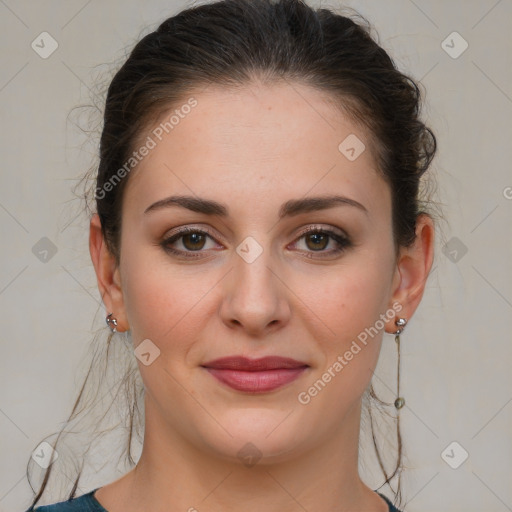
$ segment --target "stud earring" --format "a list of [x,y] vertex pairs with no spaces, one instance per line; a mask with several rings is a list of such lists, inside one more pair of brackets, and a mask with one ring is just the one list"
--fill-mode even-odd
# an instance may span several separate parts
[[109,327],[113,333],[117,332],[117,321],[114,317],[113,319],[113,313],[110,313],[106,318],[106,323]]

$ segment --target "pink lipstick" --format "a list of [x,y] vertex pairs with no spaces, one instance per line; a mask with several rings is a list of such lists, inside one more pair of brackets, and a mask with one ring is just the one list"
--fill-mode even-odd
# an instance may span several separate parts
[[236,390],[253,393],[260,393],[274,390],[296,379],[309,367],[306,363],[283,357],[271,356],[258,359],[251,359],[241,356],[233,356],[214,360],[202,365],[209,373],[223,383]]

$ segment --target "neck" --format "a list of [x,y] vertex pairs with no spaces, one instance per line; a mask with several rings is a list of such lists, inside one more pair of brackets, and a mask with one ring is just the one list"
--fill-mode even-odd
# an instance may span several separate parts
[[384,500],[362,482],[358,473],[358,449],[361,401],[348,412],[341,426],[327,439],[317,439],[293,454],[285,453],[269,458],[263,456],[253,465],[245,465],[237,458],[223,457],[181,435],[163,422],[148,399],[146,405],[146,426],[143,450],[137,466],[121,479],[99,490],[96,497],[109,512],[128,512],[145,509],[170,512],[207,510],[216,511],[236,511],[242,503],[244,512],[294,512],[300,509],[315,512],[327,510],[339,512],[387,512],[388,508]]

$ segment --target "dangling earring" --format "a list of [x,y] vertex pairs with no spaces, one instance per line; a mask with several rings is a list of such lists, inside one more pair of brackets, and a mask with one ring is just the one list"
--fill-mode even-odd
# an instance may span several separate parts
[[395,407],[398,411],[405,405],[405,399],[400,396],[400,335],[404,328],[407,323],[407,319],[403,318],[400,318],[395,321],[395,325],[399,328],[390,334],[395,334],[395,341],[397,345],[398,360],[397,365],[397,397],[394,403]]
[[106,318],[106,323],[109,327],[113,333],[117,332],[117,328],[116,330],[117,325],[117,321],[114,317],[113,319],[113,313],[110,313]]

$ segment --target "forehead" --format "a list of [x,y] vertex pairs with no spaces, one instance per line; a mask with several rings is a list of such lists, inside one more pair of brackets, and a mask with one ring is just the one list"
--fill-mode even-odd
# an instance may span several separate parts
[[164,194],[181,193],[219,198],[226,202],[234,201],[240,197],[253,200],[252,205],[265,203],[273,198],[297,197],[312,193],[340,193],[356,195],[361,202],[381,203],[384,208],[389,202],[389,192],[376,168],[373,147],[366,131],[335,107],[331,97],[303,84],[284,82],[270,85],[257,83],[238,88],[224,88],[212,85],[187,95],[141,134],[140,141],[152,141],[149,153],[134,167],[125,194],[125,202],[140,209],[150,201],[160,199]]

